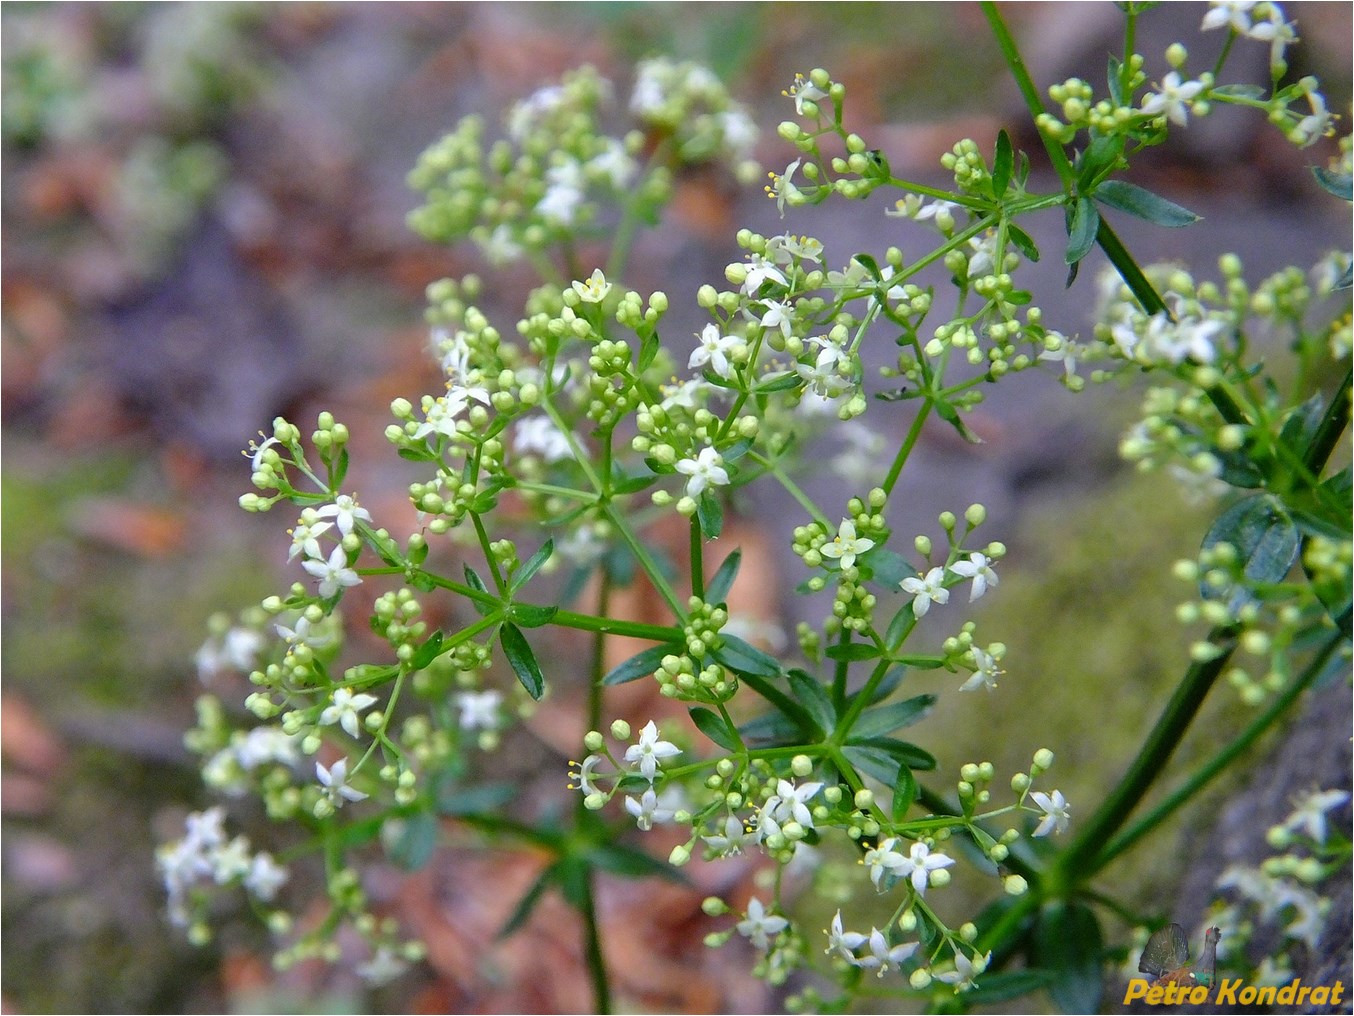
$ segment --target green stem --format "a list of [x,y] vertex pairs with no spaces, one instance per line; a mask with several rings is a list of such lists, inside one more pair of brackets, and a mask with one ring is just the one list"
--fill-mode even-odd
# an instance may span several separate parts
[[703,546],[701,529],[697,518],[693,517],[690,521],[690,550],[691,587],[693,596],[704,599],[703,557]]
[[933,407],[932,401],[928,399],[923,401],[920,409],[915,418],[903,443],[900,447],[882,486],[886,494],[891,494],[901,473],[902,469],[919,437],[923,426]]
[[1101,870],[1145,835],[1151,831],[1210,782],[1256,741],[1300,696],[1322,671],[1328,661],[1344,640],[1338,632],[1264,712],[1259,716],[1234,740],[1211,759],[1173,793],[1133,825],[1110,841],[1095,857],[1091,864],[1092,870]]
[[1336,444],[1348,425],[1350,413],[1351,370],[1347,372],[1337,391],[1333,396],[1304,456],[1304,464],[1314,475],[1319,476]]
[[605,958],[602,951],[595,897],[596,869],[589,868],[587,876],[583,883],[583,891],[580,909],[584,924],[584,941],[586,957],[595,1000],[594,1011],[599,1014],[608,1014],[612,1011],[610,987],[606,969]]

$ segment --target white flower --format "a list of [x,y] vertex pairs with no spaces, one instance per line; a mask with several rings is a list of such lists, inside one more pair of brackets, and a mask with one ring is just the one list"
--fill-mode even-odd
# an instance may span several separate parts
[[576,771],[571,770],[569,775],[572,780],[578,780],[577,785],[570,784],[570,789],[579,789],[586,797],[600,792],[597,787],[592,781],[593,770],[603,761],[603,756],[596,754],[590,754],[580,763],[570,763],[578,767]]
[[914,616],[919,619],[927,613],[932,601],[942,604],[947,603],[950,591],[943,586],[944,568],[936,566],[930,569],[923,578],[909,577],[900,581],[900,589],[913,596],[913,604]]
[[301,614],[291,627],[278,623],[274,625],[275,632],[292,648],[302,645],[313,648],[321,648],[332,642],[334,637],[332,633],[311,622],[305,614]]
[[578,567],[589,568],[605,554],[609,544],[599,537],[592,525],[582,525],[568,533],[558,544],[558,551],[563,558]]
[[769,937],[779,935],[789,924],[787,919],[778,915],[768,914],[758,898],[754,897],[749,900],[744,919],[736,925],[736,931],[749,939],[756,948],[766,951],[769,947]]
[[489,689],[481,692],[461,692],[456,695],[457,705],[460,710],[459,725],[464,730],[484,729],[489,730],[495,729],[499,722],[499,708],[503,698],[502,693],[494,689]]
[[326,796],[335,807],[342,807],[345,801],[360,801],[366,799],[368,795],[347,785],[347,758],[335,762],[331,769],[316,761],[316,775],[319,782],[325,789]]
[[1240,34],[1246,34],[1251,28],[1250,12],[1255,7],[1257,0],[1211,0],[1212,8],[1203,18],[1200,29],[1205,31],[1226,26]]
[[1161,92],[1145,94],[1141,108],[1143,113],[1151,115],[1165,114],[1172,122],[1184,127],[1187,123],[1189,103],[1205,88],[1202,81],[1194,80],[1182,82],[1180,74],[1174,70],[1165,75],[1159,86]]
[[1033,834],[1036,837],[1046,836],[1049,832],[1063,833],[1066,829],[1069,821],[1069,806],[1063,794],[1055,789],[1051,795],[1040,792],[1033,792],[1030,796],[1044,814]]
[[687,483],[686,494],[696,499],[709,486],[718,486],[727,485],[730,481],[729,475],[723,464],[723,459],[714,448],[707,446],[702,448],[696,457],[679,460],[675,465],[677,471],[690,477]]
[[868,941],[867,936],[860,933],[843,931],[841,911],[839,909],[833,919],[828,933],[829,937],[826,953],[831,954],[835,953],[841,958],[854,965],[858,962],[853,951]]
[[790,234],[781,234],[766,239],[765,250],[776,265],[790,265],[796,258],[821,264],[823,244],[815,238],[804,236],[794,236]]
[[361,577],[347,565],[346,553],[340,545],[335,547],[327,561],[311,559],[303,562],[303,568],[313,576],[319,579],[318,592],[321,598],[328,598],[343,588],[351,587],[361,583]]
[[430,400],[425,396],[425,420],[413,432],[412,439],[419,440],[433,433],[454,438],[457,434],[457,420],[469,405],[471,398],[488,406],[490,398],[483,388],[473,388],[448,382],[446,395]]
[[533,125],[546,115],[562,106],[565,99],[565,92],[563,87],[558,84],[541,88],[513,106],[507,117],[507,125],[509,137],[520,143]]
[[1313,88],[1309,88],[1304,91],[1312,113],[1301,119],[1288,135],[1290,141],[1302,147],[1308,147],[1327,134],[1331,121],[1331,115],[1328,111],[1323,96]]
[[974,978],[984,970],[990,960],[991,952],[971,960],[963,952],[955,951],[955,970],[936,975],[937,980],[954,985],[956,993],[967,990],[974,986]]
[[351,534],[357,520],[372,522],[372,517],[366,510],[360,507],[354,497],[347,495],[340,495],[335,498],[334,503],[322,506],[315,511],[316,517],[333,517],[340,533],[345,536]]
[[282,442],[274,436],[268,438],[261,443],[250,442],[250,448],[244,453],[250,455],[251,473],[257,473],[262,465],[266,450],[273,445],[281,446]]
[[715,114],[714,118],[722,134],[725,146],[735,158],[746,158],[750,155],[759,135],[759,131],[750,116],[742,108],[731,108]]
[[808,830],[814,828],[814,820],[806,802],[818,793],[824,785],[822,782],[812,782],[797,786],[791,780],[779,779],[776,794],[767,803],[776,822],[781,825],[793,820]]
[[764,283],[770,281],[781,287],[787,286],[787,280],[774,262],[767,260],[764,256],[753,254],[746,269],[746,274],[743,285],[744,292],[749,296],[755,297]]
[[583,302],[597,304],[603,301],[612,288],[612,284],[607,281],[601,269],[595,268],[588,279],[584,281],[573,281],[571,286]]
[[557,225],[565,227],[573,225],[579,205],[584,201],[582,170],[576,161],[553,167],[546,173],[547,190],[535,207],[535,211],[543,218]]
[[822,556],[839,560],[841,568],[845,570],[854,566],[857,555],[865,553],[875,546],[875,542],[868,538],[858,538],[853,521],[843,518],[837,535],[832,542],[823,546],[820,551]]
[[658,739],[658,732],[655,721],[651,720],[642,728],[638,742],[628,747],[625,756],[626,761],[632,763],[639,762],[639,772],[652,783],[656,776],[657,770],[660,760],[680,755],[681,751],[675,744]]
[[1271,49],[1269,62],[1272,70],[1282,67],[1285,62],[1284,57],[1286,46],[1299,40],[1293,26],[1285,22],[1282,10],[1277,3],[1270,3],[1266,6],[1268,10],[1268,20],[1254,23],[1244,34],[1249,38],[1259,41],[1269,41]]
[[214,880],[220,885],[224,885],[236,878],[248,873],[251,863],[248,838],[242,835],[236,837],[228,843],[216,849],[211,856]]
[[972,579],[972,584],[969,600],[971,602],[983,595],[989,585],[998,585],[998,578],[992,567],[993,562],[983,554],[975,552],[965,561],[960,561],[950,566],[950,570],[962,577]]
[[916,842],[911,847],[909,855],[899,867],[898,872],[903,877],[910,877],[912,884],[918,895],[923,895],[929,883],[930,872],[948,867],[955,863],[953,859],[944,854],[938,853],[932,854],[926,843]]
[[236,626],[229,629],[220,635],[209,637],[198,650],[194,658],[199,677],[204,682],[216,673],[227,670],[247,672],[253,669],[259,652],[263,649],[263,637],[250,629]]
[[1347,792],[1340,790],[1317,791],[1312,789],[1294,800],[1295,810],[1283,821],[1283,827],[1295,831],[1306,831],[1307,835],[1318,843],[1324,844],[1327,837],[1327,813],[1343,805],[1349,800],[1350,796]]
[[863,861],[875,886],[879,889],[880,881],[885,874],[901,877],[908,859],[894,848],[898,842],[897,837],[891,837],[866,852]]
[[1065,377],[1073,377],[1076,372],[1076,358],[1082,351],[1074,341],[1051,329],[1047,334],[1046,339],[1051,339],[1053,343],[1052,348],[1045,348],[1038,356],[1038,360],[1062,363]]
[[524,249],[513,237],[510,227],[505,222],[486,235],[482,234],[475,236],[481,250],[489,262],[496,266],[502,266],[515,261],[522,256]]
[[574,457],[568,438],[548,416],[538,415],[520,419],[516,422],[513,449],[518,454],[537,454],[546,462],[555,462]]
[[675,407],[682,407],[688,409],[696,409],[697,397],[711,386],[703,378],[697,377],[684,382],[668,385],[661,385],[659,390],[663,397],[661,405],[665,410]]
[[787,340],[791,334],[794,317],[793,311],[790,305],[783,301],[769,301],[765,303],[766,308],[759,320],[759,324],[765,329],[769,330],[778,329]]
[[378,948],[372,958],[358,965],[355,970],[361,978],[369,984],[382,985],[392,981],[408,968],[408,962],[397,955],[391,947],[383,945]]
[[288,557],[289,561],[301,553],[310,558],[322,558],[323,554],[317,537],[334,526],[333,522],[319,520],[314,510],[310,508],[305,508],[295,528],[289,531],[292,541]]
[[742,820],[732,813],[724,821],[722,834],[701,835],[703,840],[722,857],[734,856],[741,853],[742,847],[755,839]]
[[355,738],[359,737],[359,723],[360,713],[378,701],[376,696],[366,693],[354,694],[350,688],[341,687],[334,690],[330,705],[321,712],[318,722],[322,725],[337,723],[351,736]]
[[843,271],[829,271],[827,277],[827,283],[830,288],[837,289],[856,289],[872,283],[870,273],[864,264],[853,257]]
[[768,195],[775,198],[778,210],[783,218],[785,205],[787,200],[793,205],[798,203],[803,195],[791,181],[792,176],[799,166],[802,160],[796,159],[787,168],[783,174],[778,175],[773,172],[769,174],[773,184],[766,188]]
[[809,101],[816,103],[823,99],[828,97],[828,93],[819,88],[810,81],[805,79],[802,74],[796,73],[794,81],[788,89],[782,92],[782,94],[793,99],[795,107],[796,115],[804,116],[804,102]]
[[986,687],[989,691],[997,686],[996,678],[1005,672],[998,668],[997,662],[993,655],[979,647],[973,647],[970,651],[974,660],[975,670],[973,675],[960,686],[960,691],[967,691],[974,690],[980,687]]
[[825,337],[817,336],[809,338],[810,344],[820,347],[812,365],[799,362],[795,363],[795,370],[813,393],[827,399],[835,399],[855,387],[855,364],[851,354]]
[[697,336],[698,346],[691,354],[688,363],[688,368],[694,370],[708,364],[715,374],[724,379],[731,379],[733,372],[733,364],[730,359],[736,357],[747,347],[744,341],[736,336],[722,336],[716,324],[710,323],[705,326],[701,334]]
[[276,863],[268,852],[259,852],[252,860],[243,881],[246,888],[256,899],[266,902],[274,898],[278,890],[288,880],[289,874],[286,868]]
[[235,757],[241,767],[248,771],[273,762],[281,763],[290,766],[299,762],[299,735],[288,734],[279,726],[266,725],[253,728],[232,745]]
[[617,190],[624,188],[633,176],[637,168],[634,161],[627,152],[623,143],[615,138],[607,137],[603,151],[588,161],[586,169],[605,178]]
[[638,829],[645,831],[650,830],[655,823],[661,823],[669,821],[673,816],[673,811],[662,807],[654,790],[650,788],[643,793],[642,797],[638,800],[631,796],[627,796],[624,803],[627,811],[636,818]]
[[870,955],[853,961],[855,965],[865,969],[875,969],[880,977],[892,966],[902,965],[917,949],[920,943],[906,943],[890,948],[884,934],[875,927],[868,938]]

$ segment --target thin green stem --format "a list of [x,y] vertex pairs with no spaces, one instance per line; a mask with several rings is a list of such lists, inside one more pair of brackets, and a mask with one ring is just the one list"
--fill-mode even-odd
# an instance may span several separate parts
[[926,399],[922,404],[905,438],[896,455],[882,486],[886,494],[891,494],[905,464],[922,431],[923,426],[933,407],[932,400]]
[[703,554],[703,540],[699,522],[694,516],[690,521],[690,543],[689,550],[690,554],[691,586],[693,596],[704,599]]
[[595,899],[596,870],[590,867],[583,882],[583,890],[580,910],[584,926],[584,942],[586,958],[593,989],[595,1013],[608,1014],[612,1011],[611,994],[605,959],[602,949]]
[[1234,740],[1214,756],[1167,798],[1127,829],[1110,841],[1095,857],[1090,866],[1093,871],[1101,870],[1155,828],[1217,776],[1244,752],[1277,720],[1291,707],[1322,671],[1328,661],[1344,640],[1343,635],[1336,633],[1302,671],[1254,721]]

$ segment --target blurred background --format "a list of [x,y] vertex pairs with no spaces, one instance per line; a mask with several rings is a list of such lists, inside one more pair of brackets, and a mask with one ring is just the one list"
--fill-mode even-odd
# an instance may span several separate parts
[[[184,813],[210,804],[182,738],[201,687],[192,661],[212,612],[235,612],[291,581],[278,517],[245,516],[234,503],[249,484],[242,448],[280,412],[309,429],[318,409],[331,409],[354,433],[354,483],[372,514],[407,512],[406,482],[383,440],[390,398],[436,391],[422,314],[427,283],[482,268],[473,251],[433,248],[403,226],[416,199],[403,183],[419,152],[471,111],[494,123],[511,102],[587,61],[626,89],[636,59],[661,53],[708,62],[755,113],[765,166],[780,169],[794,156],[774,135],[794,73],[823,65],[847,85],[850,125],[884,150],[896,174],[943,184],[938,156],[964,135],[989,148],[1002,125],[1037,152],[978,7],[970,4],[7,4],[1,10],[3,161],[3,732],[3,1005],[6,1012],[413,1011],[558,1011],[587,1006],[568,910],[542,911],[517,953],[490,953],[464,900],[499,913],[529,862],[508,853],[458,852],[411,878],[374,863],[373,891],[431,943],[432,963],[372,996],[340,971],[270,972],[266,938],[245,914],[223,913],[218,941],[194,950],[166,925],[153,847],[180,834]],[[928,432],[899,524],[936,535],[935,512],[982,500],[1011,555],[979,621],[1011,647],[1003,687],[993,696],[945,696],[919,737],[940,756],[939,776],[980,758],[1013,772],[1041,745],[1058,753],[1057,782],[1083,815],[1126,762],[1182,668],[1189,636],[1175,621],[1170,561],[1192,554],[1216,507],[1183,503],[1170,481],[1126,470],[1114,449],[1141,393],[1094,391],[1073,398],[1044,375],[1002,389],[973,419],[982,447]],[[1297,152],[1257,119],[1217,117],[1143,160],[1136,180],[1205,215],[1202,226],[1174,232],[1122,224],[1138,260],[1182,259],[1210,278],[1222,250],[1240,251],[1251,279],[1349,242],[1348,209],[1333,209],[1302,167],[1326,162],[1328,148]],[[697,330],[696,287],[721,281],[737,227],[815,234],[840,254],[903,244],[880,199],[779,218],[759,190],[707,177],[683,181],[666,224],[642,245],[630,285],[669,292],[673,336]],[[662,899],[671,919],[654,929],[652,887],[624,882],[607,899],[617,944],[634,935],[654,947],[630,955],[629,1003],[653,1011],[761,1011],[776,1003],[743,977],[749,957],[729,949],[705,958],[699,892]],[[1040,87],[1079,73],[1098,85],[1119,23],[1113,4],[1026,4],[1008,8]],[[1212,816],[1251,782],[1236,773],[1114,872],[1118,893],[1167,911],[1192,872],[1210,872]],[[1349,115],[1350,7],[1344,4],[1286,4],[1302,38],[1291,73],[1320,75],[1333,110]],[[1157,78],[1167,43],[1184,40],[1203,66],[1223,38],[1196,35],[1203,4],[1171,4],[1142,19],[1141,45]],[[1047,321],[1069,333],[1089,328],[1091,277],[1065,294],[1056,257],[1031,276]],[[754,521],[777,505],[755,502],[743,533],[770,590],[796,584],[794,555]],[[1221,688],[1176,764],[1200,756],[1247,713]],[[577,729],[531,731],[543,787],[558,791]],[[1311,748],[1348,787],[1348,689],[1323,707],[1344,724]],[[821,609],[768,595],[759,607],[768,623],[820,620]],[[511,327],[521,279],[485,301]],[[1266,47],[1237,45],[1236,60],[1263,82]],[[1061,218],[1050,214],[1035,239],[1056,251]],[[840,480],[815,478],[826,505]],[[705,988],[687,975],[699,961]]]

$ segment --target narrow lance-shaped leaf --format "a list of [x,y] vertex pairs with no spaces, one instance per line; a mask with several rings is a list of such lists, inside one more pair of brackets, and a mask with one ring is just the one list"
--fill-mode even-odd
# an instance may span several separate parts
[[725,601],[734,582],[741,563],[741,550],[736,549],[724,560],[720,567],[706,585],[705,594],[705,602],[717,604]]
[[519,629],[511,623],[504,623],[500,630],[500,642],[509,663],[523,686],[534,700],[539,700],[544,692],[544,678],[534,653]]
[[1072,210],[1068,227],[1069,239],[1064,261],[1069,265],[1076,265],[1086,256],[1094,245],[1099,224],[1099,215],[1091,200],[1083,195],[1078,197]]
[[1200,219],[1199,215],[1150,191],[1125,181],[1111,180],[1101,184],[1095,191],[1095,197],[1111,207],[1159,225],[1174,228],[1190,225]]

